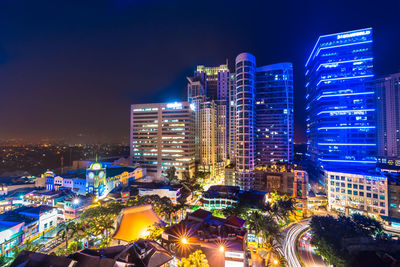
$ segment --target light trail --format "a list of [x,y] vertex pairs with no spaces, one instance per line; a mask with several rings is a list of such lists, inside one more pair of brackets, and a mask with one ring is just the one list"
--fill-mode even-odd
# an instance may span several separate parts
[[296,223],[290,226],[286,229],[286,234],[285,239],[283,243],[283,253],[290,267],[302,267],[300,260],[298,258],[296,250],[297,246],[297,240],[299,235],[309,227],[308,222],[309,221],[306,221],[302,223]]

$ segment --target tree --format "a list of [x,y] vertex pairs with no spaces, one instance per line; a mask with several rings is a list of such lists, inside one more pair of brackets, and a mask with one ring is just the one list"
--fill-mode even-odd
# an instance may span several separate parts
[[66,244],[65,248],[67,249],[68,248],[68,244],[69,234],[75,227],[74,222],[70,222],[68,223],[64,223],[60,225],[60,229],[57,233],[57,236],[61,236],[62,239],[65,240]]
[[280,253],[278,249],[281,245],[280,241],[282,238],[280,231],[280,227],[279,226],[271,215],[265,215],[261,213],[256,211],[252,211],[247,218],[247,222],[250,230],[254,232],[257,237],[262,240],[262,249],[266,252],[267,258],[266,256],[267,266],[272,255],[283,257]]
[[206,257],[201,250],[197,250],[191,254],[186,258],[182,258],[180,263],[178,263],[178,267],[209,267]]
[[150,226],[147,231],[148,232],[148,236],[147,234],[146,239],[154,240],[157,241],[161,241],[161,236],[165,229],[165,227],[164,226],[156,225],[152,225],[154,226]]
[[[32,242],[33,241],[27,240],[24,244],[20,246],[16,246],[11,250],[12,252],[12,256],[10,262],[14,261],[23,250],[31,251],[34,252],[39,251],[42,247],[43,249],[43,245],[37,245]],[[2,264],[1,266],[3,266]]]
[[378,238],[380,238],[383,227],[379,222],[372,218],[357,214],[355,214],[350,217],[340,216],[337,218],[330,216],[316,216],[312,217],[310,225],[313,238],[311,242],[317,249],[317,250],[326,260],[329,264],[337,266],[349,266],[351,261],[353,260],[351,255],[349,254],[344,246],[343,239],[356,238],[360,238],[367,239],[373,242]]
[[287,219],[288,221],[290,215],[295,214],[296,206],[295,207],[296,202],[295,199],[286,195],[280,195],[276,193],[278,192],[274,192],[270,194],[270,200],[265,206],[264,210],[274,217],[276,217],[279,221],[283,222],[287,222]]
[[262,238],[264,246],[267,252],[267,257],[266,261],[268,267],[269,261],[270,259],[272,254],[276,255],[280,255],[278,248],[281,247],[281,243],[282,237],[279,226],[271,216],[262,215],[261,224],[262,225],[260,234]]
[[90,222],[90,230],[93,235],[98,236],[104,235],[106,240],[109,240],[109,236],[110,230],[111,230],[115,229],[114,224],[114,220],[112,216],[100,216],[96,218],[93,218]]
[[9,260],[5,254],[4,254],[0,256],[0,266],[7,266],[7,264],[9,261]]
[[170,184],[179,178],[177,177],[176,172],[176,168],[172,166],[172,167],[169,168],[165,170],[166,178],[169,182]]
[[243,205],[244,204],[239,202],[227,208],[222,211],[222,212],[226,217],[233,216],[239,217],[244,219],[247,217],[248,209]]
[[183,178],[181,182],[181,183],[187,186],[190,191],[194,193],[195,192],[201,192],[204,190],[203,187],[200,182],[200,177],[195,175],[194,174],[191,178],[188,172],[186,172],[183,174]]

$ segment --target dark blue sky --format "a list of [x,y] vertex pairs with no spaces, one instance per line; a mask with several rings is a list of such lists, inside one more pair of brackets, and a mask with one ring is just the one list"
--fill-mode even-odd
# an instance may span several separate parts
[[109,141],[127,141],[129,133],[129,107],[130,103],[161,102],[173,100],[184,100],[186,95],[186,76],[192,74],[196,64],[217,65],[224,63],[227,57],[232,64],[236,55],[245,51],[256,55],[258,66],[285,61],[293,62],[295,71],[295,141],[304,141],[304,63],[319,35],[368,27],[374,27],[375,70],[377,74],[393,73],[400,70],[400,1],[300,1],[249,1],[150,1],[118,0],[110,1],[96,0],[62,1],[0,0],[0,138],[21,137],[32,141],[42,137],[63,137],[67,140],[78,140],[77,135],[83,134],[82,140]]

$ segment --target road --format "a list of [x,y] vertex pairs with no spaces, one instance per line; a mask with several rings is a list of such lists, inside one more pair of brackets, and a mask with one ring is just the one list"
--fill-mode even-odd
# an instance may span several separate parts
[[315,253],[315,251],[313,247],[310,243],[311,242],[311,238],[310,231],[308,231],[301,235],[301,236],[299,240],[298,247],[299,256],[300,256],[305,266],[318,267],[322,267],[327,266],[324,262],[322,258],[322,257]]
[[308,237],[308,243],[300,247],[297,241],[299,237],[309,226],[309,220],[305,220],[292,224],[283,230],[283,235],[285,238],[282,243],[283,247],[283,253],[290,267],[302,267],[301,261],[299,260],[298,255],[296,249],[299,248],[299,255],[306,267],[313,266],[317,267],[322,266],[326,266],[323,261],[321,257],[315,253],[310,244],[310,240]]
[[302,222],[294,223],[286,228],[283,232],[283,235],[285,238],[282,243],[283,247],[283,251],[282,251],[290,267],[302,267],[300,260],[298,259],[296,250],[297,244],[297,239],[299,235],[309,227],[308,225],[308,221],[304,221]]

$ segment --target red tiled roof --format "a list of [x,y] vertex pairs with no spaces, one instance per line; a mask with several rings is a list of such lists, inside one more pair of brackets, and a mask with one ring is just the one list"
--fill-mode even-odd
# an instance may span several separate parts
[[243,225],[244,225],[246,221],[238,217],[234,216],[232,216],[228,217],[225,221],[226,224],[228,224],[239,227],[243,227]]
[[199,218],[204,219],[210,216],[212,213],[208,211],[201,209],[199,209],[190,214],[190,216],[196,217]]

